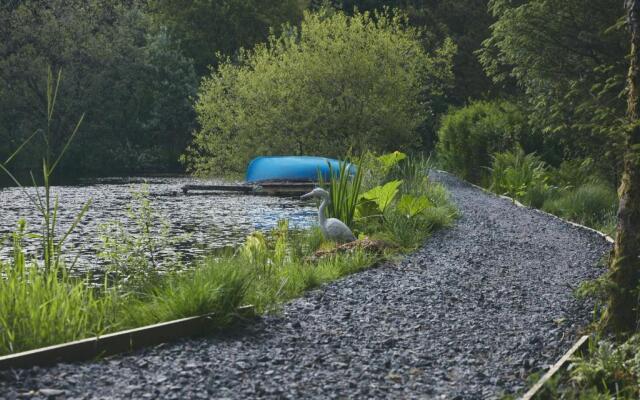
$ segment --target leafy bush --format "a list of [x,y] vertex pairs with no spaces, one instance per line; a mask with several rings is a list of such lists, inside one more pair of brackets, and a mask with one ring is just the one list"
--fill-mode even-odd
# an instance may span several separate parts
[[414,148],[420,144],[416,132],[431,113],[430,105],[452,79],[451,65],[455,46],[449,40],[428,55],[421,44],[421,32],[407,25],[405,17],[394,12],[356,13],[350,17],[339,11],[323,9],[315,13],[306,12],[300,28],[288,26],[280,36],[270,36],[268,43],[240,53],[236,64],[229,59],[221,63],[218,70],[202,82],[195,108],[201,128],[195,134],[193,144],[183,159],[192,171],[204,174],[243,170],[249,159],[257,154],[320,154],[336,157],[343,155],[351,148],[358,155],[368,149],[379,151]]
[[[51,0],[46,2],[34,1],[21,1],[7,7],[4,1],[0,9],[0,154],[10,154],[9,148],[43,126],[37,117],[44,97],[38,83],[49,64],[64,71],[65,80],[60,84],[55,126],[60,131],[73,131],[78,110],[88,112],[79,137],[71,145],[57,172],[69,175],[104,174],[151,169],[154,173],[179,167],[177,160],[189,141],[194,115],[190,97],[195,96],[198,82],[190,60],[183,56],[177,42],[164,30],[150,31],[144,5],[140,1],[112,2],[77,0]],[[14,165],[24,172],[36,168],[40,162],[38,151],[21,154]],[[56,153],[64,144],[64,137],[54,137],[50,145]]]
[[567,160],[562,162],[559,167],[555,170],[551,176],[552,182],[559,187],[565,189],[574,189],[585,183],[605,182],[598,175],[594,161],[590,158],[579,160]]
[[542,161],[534,154],[525,154],[523,150],[519,148],[514,151],[510,151],[502,153],[497,153],[492,156],[493,160],[491,169],[491,182],[490,189],[495,192],[501,194],[514,198],[527,205],[538,208],[542,206],[545,200],[550,193],[550,187],[547,183],[548,175],[546,164]]
[[617,195],[615,190],[606,184],[596,182],[584,184],[575,189],[570,189],[566,190],[557,197],[547,200],[542,208],[546,211],[585,225],[597,228],[605,227],[610,224],[614,218],[618,203]]
[[438,143],[437,148],[438,156],[444,168],[459,175],[464,179],[480,184],[485,173],[485,168],[490,166],[492,160],[491,155],[496,152],[501,152],[509,150],[515,147],[523,133],[526,126],[524,117],[516,106],[507,102],[489,102],[479,101],[462,108],[451,111],[443,117],[438,134]]

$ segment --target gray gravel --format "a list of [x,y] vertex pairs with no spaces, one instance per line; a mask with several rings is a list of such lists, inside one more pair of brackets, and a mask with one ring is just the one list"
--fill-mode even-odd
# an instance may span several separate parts
[[580,282],[598,276],[603,269],[595,267],[611,246],[595,233],[572,226],[532,210],[520,208],[503,199],[485,193],[446,174],[433,173],[449,189],[462,214],[455,227],[436,233],[419,251],[401,261],[374,268],[323,287],[285,306],[282,315],[264,317],[245,331],[228,336],[184,341],[92,363],[59,365],[55,368],[14,371],[0,375],[0,397],[12,398],[29,393],[45,398],[339,398],[496,398],[524,387],[527,375],[554,362],[575,340],[580,329],[590,321],[590,305],[577,301],[571,292]]

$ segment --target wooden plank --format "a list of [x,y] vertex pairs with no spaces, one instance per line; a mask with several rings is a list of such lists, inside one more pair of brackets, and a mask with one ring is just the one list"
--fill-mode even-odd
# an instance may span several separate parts
[[250,192],[254,189],[252,186],[244,185],[184,185],[182,188],[183,193],[187,194],[186,193],[191,190],[194,191],[227,191],[246,192]]
[[589,335],[584,335],[572,346],[570,350],[561,357],[555,365],[551,367],[543,377],[520,398],[522,400],[530,400],[534,398],[537,394],[552,377],[556,373],[561,369],[572,356],[586,344],[589,338]]
[[203,192],[238,192],[246,194],[259,195],[300,195],[308,192],[319,185],[313,182],[263,182],[255,184],[219,185],[183,185],[182,192],[187,195],[189,191]]
[[51,365],[60,362],[84,361],[131,351],[145,347],[156,345],[184,337],[199,335],[206,333],[210,323],[212,314],[201,315],[142,327],[66,343],[4,356],[0,357],[0,369],[23,368]]

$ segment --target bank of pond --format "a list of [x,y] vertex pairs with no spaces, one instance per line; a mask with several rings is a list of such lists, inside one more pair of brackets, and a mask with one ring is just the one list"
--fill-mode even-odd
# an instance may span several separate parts
[[420,157],[412,158],[398,152],[383,156],[366,155],[357,161],[360,167],[355,177],[336,173],[326,184],[332,192],[332,205],[328,211],[329,216],[341,218],[360,239],[348,248],[326,240],[318,226],[292,227],[286,219],[267,232],[255,231],[237,246],[208,251],[207,256],[187,260],[177,251],[163,251],[184,239],[173,234],[168,227],[151,226],[158,218],[155,204],[163,200],[140,193],[133,197],[137,204],[129,215],[137,229],[126,231],[118,221],[102,232],[104,245],[101,252],[106,271],[98,283],[89,276],[78,277],[70,273],[69,263],[42,263],[26,253],[24,243],[30,236],[24,222],[12,233],[10,243],[11,259],[0,263],[0,339],[0,355],[8,354],[140,326],[213,312],[212,326],[217,330],[227,329],[241,318],[275,311],[284,302],[325,283],[372,266],[418,247],[433,231],[451,223],[457,214],[444,188],[428,179],[428,162]]

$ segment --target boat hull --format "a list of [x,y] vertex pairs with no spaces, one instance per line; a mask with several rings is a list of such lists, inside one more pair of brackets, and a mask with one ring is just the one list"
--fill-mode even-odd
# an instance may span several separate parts
[[[302,156],[265,156],[253,159],[249,164],[247,169],[245,182],[250,183],[256,183],[269,181],[306,182],[317,182],[320,173],[325,181],[330,179],[330,166],[333,171],[339,171],[339,160],[322,157]],[[351,175],[355,172],[355,166],[349,165],[349,171]]]

